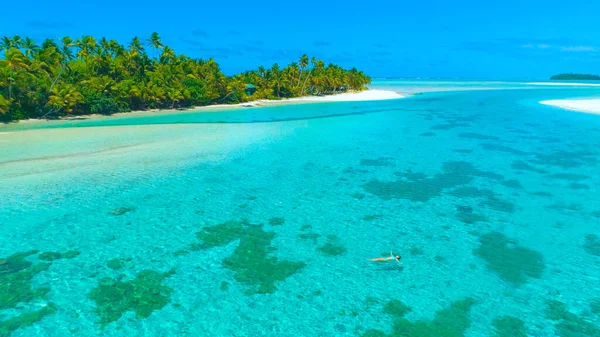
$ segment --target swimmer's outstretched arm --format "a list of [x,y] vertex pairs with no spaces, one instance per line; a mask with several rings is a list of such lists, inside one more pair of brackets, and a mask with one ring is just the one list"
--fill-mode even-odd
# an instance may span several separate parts
[[393,251],[390,251],[390,255],[391,259],[393,259],[400,265],[402,265],[402,262],[393,255]]

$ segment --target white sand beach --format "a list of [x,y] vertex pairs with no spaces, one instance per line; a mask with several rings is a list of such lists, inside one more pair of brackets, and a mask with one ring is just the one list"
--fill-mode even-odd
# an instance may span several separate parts
[[[184,109],[164,109],[162,110],[154,109],[128,112],[124,113],[116,113],[108,116],[99,114],[79,115],[61,118],[60,120],[80,120],[101,119],[132,116],[132,114],[146,114],[151,115],[172,113],[177,111],[177,113],[226,110],[253,107],[260,107],[280,105],[310,103],[344,102],[375,101],[404,98],[405,96],[395,91],[387,90],[372,89],[359,92],[351,92],[322,96],[307,96],[287,99],[275,100],[259,100],[236,104],[222,104],[192,107]],[[47,123],[52,121],[37,119],[20,120],[19,123]]]
[[389,90],[372,89],[358,92],[351,92],[322,96],[307,96],[278,100],[259,100],[233,105],[220,105],[217,107],[234,107],[236,106],[251,107],[292,104],[301,103],[338,102],[376,101],[404,98],[405,96],[397,92]]
[[565,109],[583,112],[595,114],[600,114],[600,98],[598,99],[591,99],[569,100],[548,100],[539,102],[542,104],[553,106]]
[[531,82],[526,84],[530,85],[534,85],[553,86],[580,86],[595,87],[600,86],[600,84],[592,83],[586,83],[566,82]]
[[385,100],[401,98],[406,97],[394,91],[384,90],[371,89],[369,90],[358,92],[341,93],[341,94],[325,96],[309,96],[289,99],[289,101],[296,101],[319,102],[336,102],[359,101],[368,101]]

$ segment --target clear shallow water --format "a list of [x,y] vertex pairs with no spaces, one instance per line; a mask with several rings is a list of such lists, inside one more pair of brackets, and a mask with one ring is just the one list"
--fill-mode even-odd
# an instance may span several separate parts
[[[56,260],[29,280],[8,283],[6,275],[20,275],[29,270],[0,264],[4,286],[12,290],[12,297],[22,294],[16,284],[49,289],[43,296],[24,296],[22,303],[0,309],[0,322],[52,305],[52,312],[32,325],[11,332],[13,336],[358,336],[373,328],[391,334],[394,324],[420,337],[431,331],[409,329],[439,320],[466,336],[493,336],[495,318],[506,315],[520,317],[529,336],[565,336],[565,325],[578,325],[586,335],[596,335],[600,320],[590,304],[600,295],[600,257],[594,235],[600,234],[599,167],[600,117],[538,105],[541,99],[598,96],[598,89],[552,88],[430,93],[395,101],[304,105],[102,120],[52,125],[48,128],[14,132],[14,126],[5,126],[0,137],[0,225],[0,258],[27,251],[80,251],[74,258]],[[134,293],[143,300],[120,304],[128,309],[118,320],[102,325],[109,315],[97,311],[98,284],[119,289],[115,282],[132,282],[144,269],[168,274],[156,278],[164,289],[149,281],[108,301],[113,309]],[[215,225],[245,219],[262,227],[238,223],[231,226],[232,239],[199,249],[198,244],[208,242]],[[402,255],[403,266],[367,262],[392,250]],[[412,309],[401,318],[384,312],[394,298]],[[565,303],[558,315],[548,314],[548,300]],[[146,316],[141,308],[164,297],[166,301]],[[39,252],[23,260],[41,264]],[[107,262],[116,258],[123,259],[121,268]],[[375,83],[379,87],[398,87],[397,83]],[[453,307],[452,315],[435,313]],[[286,260],[299,267],[290,272]],[[439,328],[433,335],[450,335]],[[238,262],[230,257],[248,257]],[[266,294],[256,293],[264,285]]]

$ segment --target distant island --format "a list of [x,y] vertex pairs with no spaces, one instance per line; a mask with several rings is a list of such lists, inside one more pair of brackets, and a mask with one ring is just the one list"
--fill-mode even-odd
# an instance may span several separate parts
[[65,115],[106,114],[136,110],[184,108],[217,104],[233,104],[262,99],[278,99],[312,95],[329,95],[349,91],[362,91],[371,81],[370,77],[355,68],[346,69],[334,64],[325,65],[323,61],[303,55],[297,61],[281,68],[277,63],[268,68],[262,66],[233,76],[224,75],[216,61],[211,58],[204,60],[176,54],[173,49],[163,44],[157,32],[152,34],[144,43],[139,37],[134,37],[126,46],[105,38],[98,40],[89,35],[75,40],[67,36],[57,41],[47,39],[38,45],[29,37],[5,37],[0,40],[0,52],[4,51],[4,57],[0,59],[0,122],[32,118],[58,118]]
[[600,76],[597,75],[587,74],[563,73],[565,74],[560,74],[552,76],[550,80],[600,80]]

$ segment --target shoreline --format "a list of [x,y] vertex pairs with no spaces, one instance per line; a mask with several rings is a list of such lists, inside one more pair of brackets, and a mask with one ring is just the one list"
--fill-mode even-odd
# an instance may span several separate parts
[[[5,123],[4,125],[43,123],[48,123],[66,121],[91,120],[115,118],[120,118],[137,115],[153,115],[173,113],[209,112],[213,111],[234,110],[244,108],[254,108],[297,104],[320,103],[353,102],[376,101],[398,99],[407,97],[407,96],[391,90],[369,89],[358,92],[349,92],[323,96],[306,96],[276,100],[265,99],[235,104],[219,104],[193,107],[178,109],[159,109],[137,110],[126,112],[119,112],[108,115],[98,114],[92,114],[69,116],[63,117],[56,119],[26,119]],[[2,125],[0,123],[0,131]]]
[[546,100],[538,102],[541,104],[578,112],[593,114],[600,114],[600,98],[596,99],[570,99],[550,100]]

